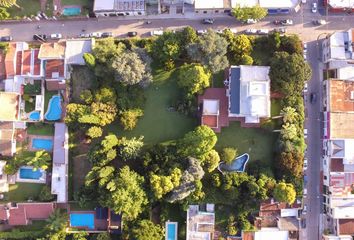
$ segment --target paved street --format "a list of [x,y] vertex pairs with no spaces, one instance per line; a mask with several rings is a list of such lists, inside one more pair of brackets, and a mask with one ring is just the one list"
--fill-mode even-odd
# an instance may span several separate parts
[[[321,155],[321,133],[322,129],[321,122],[322,117],[320,111],[322,79],[322,63],[318,60],[319,52],[317,43],[317,39],[335,31],[340,31],[345,30],[354,26],[354,16],[345,14],[337,15],[331,14],[325,17],[319,13],[311,13],[311,1],[307,1],[309,2],[297,13],[281,16],[270,16],[257,24],[247,25],[242,25],[233,18],[225,14],[215,15],[205,15],[201,14],[197,16],[193,14],[177,15],[173,15],[173,18],[165,19],[166,15],[154,16],[141,16],[134,20],[124,17],[91,19],[68,21],[48,21],[17,23],[11,23],[1,24],[0,32],[0,36],[7,35],[12,35],[15,41],[31,41],[33,34],[43,34],[60,33],[66,38],[70,38],[78,36],[84,29],[86,33],[95,32],[112,32],[119,37],[126,37],[126,33],[130,31],[136,31],[141,37],[148,36],[150,31],[161,29],[175,29],[184,27],[189,25],[198,30],[210,27],[216,29],[231,28],[235,28],[240,32],[249,28],[262,29],[271,29],[279,27],[272,24],[275,19],[279,20],[289,18],[294,21],[294,25],[287,27],[288,33],[295,33],[299,35],[303,41],[307,42],[308,48],[307,58],[312,68],[313,73],[312,78],[309,83],[308,95],[306,105],[308,116],[306,120],[306,126],[308,130],[307,147],[308,168],[307,172],[308,180],[307,189],[308,193],[305,202],[307,205],[306,224],[306,228],[301,235],[301,239],[316,240],[320,239],[319,230],[319,220],[322,209],[322,198],[320,194],[320,189],[322,186],[320,179],[320,172],[322,168]],[[212,25],[205,25],[201,24],[201,19],[212,16],[216,22]],[[313,26],[312,20],[324,19],[329,23],[323,26]],[[316,103],[310,104],[310,93],[315,92],[318,95]],[[144,24],[147,19],[152,22],[150,24]],[[325,10],[321,9],[319,11],[323,14]],[[41,29],[36,29],[39,24]]]

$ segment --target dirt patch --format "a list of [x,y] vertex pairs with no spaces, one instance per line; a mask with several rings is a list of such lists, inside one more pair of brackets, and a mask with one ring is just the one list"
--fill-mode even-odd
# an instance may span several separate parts
[[85,66],[74,66],[71,75],[72,90],[71,95],[73,102],[80,102],[80,95],[83,90],[92,89],[94,89],[97,83],[95,77],[91,71]]

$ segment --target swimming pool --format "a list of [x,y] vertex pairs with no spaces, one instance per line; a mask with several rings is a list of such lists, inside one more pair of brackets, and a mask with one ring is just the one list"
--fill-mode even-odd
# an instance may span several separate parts
[[81,8],[77,7],[64,7],[63,11],[63,15],[68,16],[80,15],[81,11]]
[[71,213],[70,216],[70,226],[73,227],[86,227],[90,229],[94,229],[94,214],[92,213]]
[[166,222],[166,238],[164,239],[169,240],[177,240],[177,222]]
[[19,170],[19,175],[21,179],[32,179],[39,180],[43,175],[42,171],[39,169],[35,171],[34,172],[32,168],[25,167],[21,167]]
[[45,118],[46,120],[53,121],[59,120],[61,117],[62,112],[61,105],[61,99],[59,95],[54,95],[49,101],[48,106],[47,113],[46,111]]
[[249,159],[249,154],[245,153],[236,158],[230,163],[232,164],[226,164],[225,162],[221,162],[218,167],[218,169],[222,174],[224,171],[229,172],[244,172],[245,170],[246,165]]
[[29,119],[33,121],[38,121],[40,118],[40,112],[36,111],[34,111],[29,114]]
[[51,139],[47,139],[33,138],[32,141],[32,148],[37,149],[51,151],[53,148],[53,140]]

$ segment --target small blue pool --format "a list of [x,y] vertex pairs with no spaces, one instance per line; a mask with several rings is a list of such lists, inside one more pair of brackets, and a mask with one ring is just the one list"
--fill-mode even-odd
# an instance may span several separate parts
[[92,213],[71,213],[70,216],[70,226],[73,227],[86,227],[90,229],[94,229],[94,214]]
[[230,172],[244,172],[245,170],[246,165],[249,159],[249,154],[245,153],[240,156],[234,159],[232,163],[231,164],[227,164],[223,162],[220,163],[218,167],[218,170],[223,173],[223,171]]
[[22,167],[19,170],[19,174],[21,179],[33,179],[37,180],[41,178],[43,174],[41,170],[37,169],[39,170],[33,171],[33,169],[32,168]]
[[61,117],[62,112],[61,105],[61,99],[59,95],[55,95],[49,100],[48,107],[47,111],[45,115],[45,119],[49,121],[55,121],[60,119]]
[[80,15],[81,11],[81,8],[77,7],[64,7],[63,11],[63,15],[68,16]]
[[34,121],[38,121],[40,118],[40,112],[38,111],[34,111],[30,113],[29,118],[30,120]]
[[45,139],[33,138],[32,141],[32,148],[36,149],[43,150],[51,151],[53,148],[53,140],[51,139]]
[[177,240],[177,222],[166,222],[166,240]]

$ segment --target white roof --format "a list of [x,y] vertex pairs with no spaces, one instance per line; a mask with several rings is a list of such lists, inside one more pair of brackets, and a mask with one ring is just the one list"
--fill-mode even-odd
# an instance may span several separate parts
[[256,231],[255,234],[254,240],[288,240],[289,235],[288,231],[280,231],[279,229],[275,228],[263,228],[259,231]]
[[219,115],[219,100],[215,100],[205,99],[203,101],[203,115]]
[[331,7],[336,8],[354,8],[354,1],[352,0],[328,0],[328,3]]
[[281,217],[297,217],[298,215],[298,209],[291,208],[289,209],[281,209]]
[[3,169],[6,164],[6,161],[0,160],[0,175],[4,174],[3,173]]
[[343,164],[354,164],[354,139],[345,139],[344,144],[344,155]]
[[344,44],[344,33],[342,32],[336,32],[330,36],[330,54],[331,54],[330,58],[341,59],[346,59]]
[[56,194],[57,196],[57,202],[67,202],[67,190],[68,192],[67,185],[67,180],[66,168],[65,164],[54,164],[52,171],[52,175],[51,190],[52,194]]
[[94,5],[93,9],[94,11],[101,10],[110,10],[114,9],[114,4],[115,0],[96,0],[94,1]]
[[354,66],[349,66],[345,67],[339,68],[337,70],[337,75],[338,79],[349,80],[354,80]]
[[85,62],[83,58],[83,54],[91,52],[94,44],[94,39],[88,39],[84,40],[67,40],[66,43],[65,58],[68,64],[85,65]]
[[258,0],[231,0],[231,5],[232,7],[236,7],[238,5],[241,7],[251,7],[256,5],[260,3],[259,2]]
[[352,206],[348,207],[337,207],[333,208],[333,218],[338,219],[350,219],[354,218],[354,207]]
[[216,8],[217,9],[224,8],[224,0],[195,0],[195,9],[212,9]]

